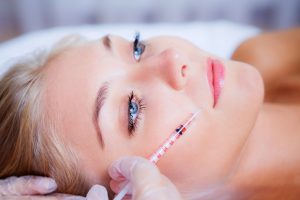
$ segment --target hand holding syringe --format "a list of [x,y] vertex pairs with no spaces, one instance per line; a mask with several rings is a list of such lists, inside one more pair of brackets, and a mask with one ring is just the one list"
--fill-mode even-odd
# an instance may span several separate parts
[[[158,149],[158,150],[153,153],[150,157],[149,160],[155,164],[159,161],[159,160],[167,151],[175,142],[176,140],[180,138],[180,136],[184,134],[191,123],[195,118],[198,115],[199,111],[198,111],[192,115],[186,122],[182,124],[178,127],[175,130],[168,138]],[[130,184],[128,183],[118,194],[114,199],[115,200],[120,200],[126,195],[130,188]]]

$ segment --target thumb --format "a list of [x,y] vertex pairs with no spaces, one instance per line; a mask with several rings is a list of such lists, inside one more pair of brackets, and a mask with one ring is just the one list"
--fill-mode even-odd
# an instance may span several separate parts
[[94,185],[89,191],[86,198],[88,200],[108,200],[108,194],[106,189],[105,188],[105,187],[98,185]]
[[52,192],[56,190],[57,186],[55,181],[53,179],[45,177],[31,176],[25,176],[21,177],[10,177],[3,180],[0,180],[0,196],[3,195],[26,195],[43,194],[47,194]]
[[[159,170],[156,165],[145,159],[140,157],[125,157],[113,163],[109,169],[109,173],[112,179],[113,179],[111,185],[115,185],[119,183],[119,185],[124,185],[124,179],[130,182],[132,189],[132,195],[133,199],[141,200],[160,199],[175,199],[173,200],[181,199],[179,193],[176,188],[171,182],[168,178],[161,174]],[[119,187],[118,190],[123,189]]]

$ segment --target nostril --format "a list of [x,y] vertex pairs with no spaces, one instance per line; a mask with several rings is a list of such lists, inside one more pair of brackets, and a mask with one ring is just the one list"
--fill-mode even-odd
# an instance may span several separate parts
[[181,68],[181,73],[182,77],[185,77],[186,75],[187,66],[185,65],[184,64]]

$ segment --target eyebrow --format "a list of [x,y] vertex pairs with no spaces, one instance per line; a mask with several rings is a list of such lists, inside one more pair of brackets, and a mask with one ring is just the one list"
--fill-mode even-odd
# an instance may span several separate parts
[[102,42],[105,48],[110,51],[111,49],[111,42],[110,35],[107,35],[103,37]]
[[99,125],[99,116],[101,109],[103,106],[105,102],[107,95],[109,87],[109,82],[104,82],[99,89],[97,93],[96,99],[94,105],[94,109],[93,120],[98,136],[100,137],[101,147],[104,148],[105,144],[104,142],[102,133],[101,128]]

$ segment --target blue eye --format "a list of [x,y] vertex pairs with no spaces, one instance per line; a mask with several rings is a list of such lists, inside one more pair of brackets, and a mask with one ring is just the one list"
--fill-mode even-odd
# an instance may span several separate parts
[[134,121],[136,119],[138,112],[139,109],[137,103],[133,102],[130,102],[129,109],[129,113],[131,117],[133,120]]
[[136,33],[135,38],[133,42],[133,51],[134,59],[137,61],[139,61],[145,49],[145,45],[141,42],[140,41],[140,33]]
[[142,99],[139,99],[132,91],[131,93],[128,97],[128,130],[130,134],[133,134],[137,126],[137,124],[140,118],[140,115],[142,111],[145,107],[145,106]]

